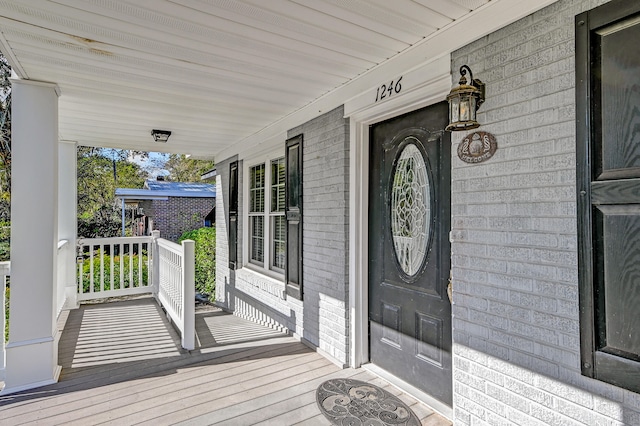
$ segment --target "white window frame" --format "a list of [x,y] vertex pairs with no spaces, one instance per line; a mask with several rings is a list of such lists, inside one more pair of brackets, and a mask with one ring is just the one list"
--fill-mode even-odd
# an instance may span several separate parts
[[[274,253],[273,253],[273,239],[274,231],[272,218],[279,215],[284,215],[284,212],[281,213],[271,212],[271,202],[272,176],[271,165],[273,160],[277,160],[285,156],[284,149],[277,149],[261,155],[243,159],[243,219],[243,232],[242,236],[243,246],[243,267],[266,275],[276,279],[284,284],[284,269],[277,268],[273,266]],[[265,221],[263,239],[264,243],[263,252],[263,256],[264,262],[260,263],[251,260],[250,256],[251,252],[251,226],[249,210],[250,206],[250,191],[251,185],[250,178],[250,174],[252,167],[264,165],[265,169],[265,195],[263,216]]]
[[[266,228],[268,225],[265,213],[265,209],[267,205],[267,195],[266,191],[267,183],[267,172],[265,163],[257,164],[250,166],[247,174],[249,201],[247,211],[248,219],[247,223],[248,243],[249,252],[247,258],[250,263],[257,265],[264,265],[266,257],[266,238],[268,234]],[[262,192],[263,196],[263,208],[261,212],[250,212],[252,195],[255,189],[252,188],[253,180],[251,175],[252,169],[262,167],[264,171]],[[253,234],[252,218],[262,218],[262,261],[258,260],[252,258]]]
[[[275,161],[282,161],[283,166],[286,166],[285,157],[281,156],[273,159],[269,161],[270,174],[268,184],[268,191],[266,191],[266,195],[268,194],[270,204],[268,211],[268,217],[269,221],[268,225],[270,234],[267,242],[269,246],[269,268],[274,271],[280,274],[284,274],[284,269],[285,265],[283,264],[282,268],[275,266],[275,258],[276,254],[274,249],[275,243],[275,218],[280,217],[284,219],[285,215],[284,207],[282,211],[274,211],[271,204],[272,198],[272,192],[274,187],[273,182],[272,166]],[[286,260],[286,238],[282,241],[285,245],[285,253],[284,257]],[[284,180],[281,184],[283,190],[286,190]],[[284,226],[286,230],[286,221]]]

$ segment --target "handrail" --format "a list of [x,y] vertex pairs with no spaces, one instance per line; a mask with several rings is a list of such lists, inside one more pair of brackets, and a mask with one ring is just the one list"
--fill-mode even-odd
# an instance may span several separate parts
[[134,236],[132,237],[111,237],[89,238],[82,238],[78,239],[78,244],[89,242],[93,243],[95,245],[104,245],[114,243],[121,240],[131,243],[145,243],[150,241],[152,237],[148,236]]
[[181,245],[177,244],[165,239],[159,238],[160,239],[157,239],[158,246],[166,250],[168,250],[176,254],[181,256],[183,253],[183,248]]
[[2,310],[0,317],[0,380],[5,380],[6,360],[6,356],[5,345],[6,347],[5,331],[7,326],[5,318],[6,312],[6,297],[7,277],[10,276],[11,262],[9,261],[0,262],[0,285],[1,289],[0,292],[0,306]]

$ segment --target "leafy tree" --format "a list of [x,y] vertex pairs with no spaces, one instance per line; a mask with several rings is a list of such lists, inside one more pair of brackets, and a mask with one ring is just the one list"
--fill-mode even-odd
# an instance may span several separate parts
[[164,168],[169,171],[169,179],[176,182],[199,182],[202,174],[213,169],[215,164],[213,161],[192,159],[180,154],[170,154],[165,164]]
[[10,171],[11,165],[11,85],[9,78],[11,75],[11,68],[5,57],[0,52],[0,221],[10,221],[10,205],[11,175]]
[[120,207],[116,205],[115,192],[116,187],[131,188],[142,188],[145,180],[146,174],[138,164],[128,161],[130,152],[123,150],[110,150],[88,147],[79,147],[77,153],[77,166],[78,228],[78,235],[87,238],[113,236],[119,235],[121,227],[121,216]]

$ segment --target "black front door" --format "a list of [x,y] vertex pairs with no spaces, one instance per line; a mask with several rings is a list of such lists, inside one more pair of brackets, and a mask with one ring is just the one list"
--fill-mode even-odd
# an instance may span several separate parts
[[450,406],[452,401],[451,355],[451,305],[447,295],[447,288],[450,266],[450,135],[443,130],[447,123],[447,103],[441,103],[371,126],[370,138],[369,225],[369,301],[370,361]]

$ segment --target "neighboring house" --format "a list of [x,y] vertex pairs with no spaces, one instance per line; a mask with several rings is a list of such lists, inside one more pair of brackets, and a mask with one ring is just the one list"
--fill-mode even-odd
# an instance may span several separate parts
[[159,230],[162,237],[170,240],[175,241],[185,232],[205,226],[212,226],[215,222],[215,198],[216,194],[214,185],[206,183],[171,182],[159,179],[155,180],[147,180],[142,189],[116,188],[116,198],[122,202],[123,232],[124,230],[125,214],[131,214],[132,223],[131,227],[132,235],[151,235],[151,230]]
[[[2,48],[13,48],[9,60],[24,60],[23,79],[32,71],[43,79],[64,79],[65,72],[47,73],[56,62],[30,66],[51,46],[64,50],[70,41],[65,34],[101,25],[104,13],[119,27],[82,35],[113,40],[102,48],[118,46],[116,54],[99,54],[83,46],[69,50],[87,52],[73,69],[80,77],[102,59],[118,70],[102,77],[109,82],[125,74],[129,87],[109,92],[109,102],[134,114],[128,89],[152,84],[154,72],[170,74],[178,92],[166,103],[166,81],[145,93],[144,118],[155,102],[169,104],[173,124],[183,121],[185,137],[169,147],[216,156],[216,302],[235,314],[287,329],[338,365],[370,368],[420,397],[460,425],[640,425],[640,155],[640,2],[625,0],[542,0],[398,1],[389,6],[319,0],[312,2],[228,2],[229,10],[207,5],[205,18],[174,17],[178,6],[159,2],[153,10],[103,5],[95,15],[65,16],[72,8],[15,6],[3,22]],[[26,236],[12,247],[12,259],[47,258],[38,271],[12,268],[12,284],[34,287],[22,305],[31,312],[45,305],[52,261],[51,242],[63,232],[41,218],[55,216],[59,200],[48,196],[58,184],[57,147],[33,158],[24,153],[45,146],[40,135],[51,134],[51,146],[58,140],[56,87],[20,81],[14,84],[14,148],[25,150],[13,156],[13,233]],[[465,63],[486,86],[486,100],[478,111],[479,131],[493,134],[498,150],[485,162],[476,161],[472,131],[445,133],[449,112],[445,100]],[[73,95],[72,108],[62,104],[60,112],[69,139],[98,145],[104,141],[75,120],[80,93],[91,101],[100,94],[63,80]],[[142,27],[160,31],[162,55],[150,47],[143,60],[136,55],[156,43],[152,37],[128,45],[133,30],[144,32]],[[227,37],[210,52],[227,52],[227,59],[190,52],[223,34]],[[45,350],[32,344],[52,335],[25,333],[23,352]],[[42,131],[36,134],[18,120],[37,113]],[[61,206],[75,181],[61,177]],[[61,163],[68,165],[74,152],[61,143]],[[30,318],[33,329],[52,330],[50,322]],[[57,40],[30,51],[30,46],[46,35]],[[72,228],[72,215],[62,212],[60,229]],[[145,68],[145,63],[159,56],[170,65]],[[110,131],[126,113],[101,127]],[[213,15],[224,27],[206,27]],[[34,169],[43,177],[30,187]],[[143,17],[160,15],[152,25]],[[127,47],[136,52],[129,65]],[[116,132],[112,144],[124,139]],[[212,65],[193,65],[211,59]]]

